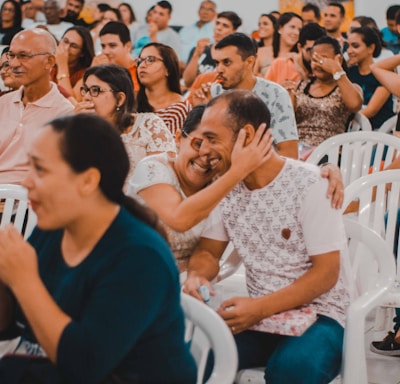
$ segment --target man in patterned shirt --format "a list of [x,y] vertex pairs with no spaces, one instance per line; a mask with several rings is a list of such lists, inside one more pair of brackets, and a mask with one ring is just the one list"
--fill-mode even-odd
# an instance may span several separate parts
[[195,105],[209,101],[213,97],[217,96],[226,90],[235,89],[245,89],[250,90],[262,99],[271,113],[271,124],[272,134],[277,145],[277,150],[280,155],[297,159],[298,157],[298,137],[296,123],[293,108],[289,94],[283,87],[271,81],[256,77],[253,73],[253,69],[256,58],[257,48],[253,40],[243,33],[234,33],[225,37],[215,45],[212,56],[216,63],[216,71],[214,75],[215,82],[203,83],[199,89],[195,90],[191,90],[192,94],[191,101]]
[[[330,382],[340,371],[346,305],[350,298],[350,288],[346,265],[346,242],[341,211],[333,209],[326,195],[327,181],[321,177],[319,167],[273,154],[270,158],[235,187],[211,214],[196,251],[189,260],[188,275],[183,290],[200,299],[198,289],[200,285],[207,285],[212,290],[209,282],[218,275],[219,260],[228,242],[232,241],[245,266],[247,287],[250,297],[233,297],[223,302],[217,311],[235,335],[239,356],[239,369],[261,366],[266,366],[266,382],[271,383],[315,383]],[[210,152],[219,154],[221,168],[229,167],[232,149],[239,131],[244,130],[250,143],[254,138],[255,130],[269,128],[270,114],[263,101],[251,92],[244,90],[227,91],[212,100],[207,106],[195,139],[202,140],[198,154],[207,156]],[[300,308],[317,313],[317,320],[301,335],[297,337],[271,333],[264,327],[264,321],[275,314]]]

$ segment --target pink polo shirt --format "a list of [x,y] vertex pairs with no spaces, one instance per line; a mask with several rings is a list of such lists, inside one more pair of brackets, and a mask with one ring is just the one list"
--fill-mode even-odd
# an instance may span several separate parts
[[73,106],[58,90],[55,84],[51,82],[51,89],[46,95],[32,103],[28,103],[24,108],[22,101],[22,95],[23,87],[16,91],[12,92],[0,97],[0,184],[6,183],[17,184],[21,184],[28,170],[28,159],[27,152],[36,133],[49,121],[57,117],[71,113]]

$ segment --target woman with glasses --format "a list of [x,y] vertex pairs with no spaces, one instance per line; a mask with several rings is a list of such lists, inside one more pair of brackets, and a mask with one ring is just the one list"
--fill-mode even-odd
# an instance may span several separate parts
[[67,30],[62,37],[58,45],[56,53],[56,65],[52,73],[53,82],[54,81],[64,88],[67,93],[76,101],[81,101],[80,87],[82,84],[82,80],[85,70],[90,67],[94,54],[93,42],[89,31],[87,28],[80,26],[74,26]]
[[180,73],[178,56],[172,48],[166,45],[159,43],[151,43],[143,47],[137,60],[137,73],[140,86],[138,94],[138,112],[153,112],[161,117],[173,135],[175,135],[176,131],[182,128],[184,122],[191,108],[190,103],[182,98],[180,86]]
[[211,211],[228,192],[241,180],[261,163],[266,157],[272,144],[269,129],[262,139],[263,129],[258,129],[256,138],[249,146],[244,146],[246,139],[244,132],[240,132],[232,153],[232,163],[228,171],[213,182],[219,172],[221,164],[219,155],[202,156],[200,152],[202,144],[210,146],[215,145],[212,139],[203,139],[196,132],[205,109],[205,105],[198,105],[192,109],[184,123],[182,131],[178,130],[176,136],[178,151],[176,158],[172,158],[165,154],[148,157],[139,162],[129,182],[128,195],[136,197],[157,212],[167,231],[169,242],[181,272],[186,270],[188,261],[197,244],[205,224],[205,220]]
[[19,88],[21,84],[20,83],[15,77],[10,67],[9,62],[7,57],[7,53],[9,49],[9,47],[5,47],[7,48],[4,48],[0,58],[0,74],[3,84],[6,88],[7,89],[0,91],[0,96],[4,95],[6,93],[10,92]]
[[12,226],[0,229],[0,331],[14,330],[22,337],[15,350],[0,360],[0,383],[72,383],[76,384],[161,383],[192,384],[196,383],[196,365],[184,340],[184,318],[180,302],[180,289],[177,269],[165,238],[165,234],[155,213],[123,194],[123,185],[129,169],[128,156],[116,131],[106,120],[94,115],[73,115],[53,120],[40,130],[29,150],[30,168],[24,181],[32,207],[37,216],[37,225],[27,243]]
[[174,139],[162,120],[153,113],[136,113],[134,109],[134,100],[133,85],[129,70],[113,64],[102,64],[87,69],[83,77],[83,84],[80,89],[82,101],[75,106],[75,113],[95,113],[104,118],[114,125],[119,132],[124,143],[130,159],[130,176],[139,161],[146,156],[166,152],[172,157],[175,155],[176,147]]
[[0,45],[10,45],[11,41],[15,34],[24,29],[21,27],[22,19],[22,14],[21,7],[20,3],[13,0],[6,0],[2,5],[0,9]]

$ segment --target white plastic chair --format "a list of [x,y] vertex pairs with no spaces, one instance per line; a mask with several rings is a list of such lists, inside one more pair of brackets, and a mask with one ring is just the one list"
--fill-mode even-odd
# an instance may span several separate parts
[[[344,218],[346,233],[349,240],[348,244],[353,278],[357,281],[366,279],[363,270],[360,266],[368,263],[368,267],[375,270],[374,280],[368,279],[368,284],[359,284],[365,288],[357,299],[352,302],[347,311],[343,350],[343,359],[340,377],[335,379],[330,383],[342,382],[342,384],[367,384],[367,371],[365,349],[365,320],[368,313],[374,308],[379,306],[394,280],[394,260],[390,249],[381,236],[371,229],[353,220]],[[235,383],[242,384],[250,382],[254,384],[264,384],[264,368],[255,368],[239,371],[236,377]]]
[[387,133],[392,133],[395,129],[397,121],[398,116],[396,115],[394,115],[383,123],[379,129],[377,130],[378,132]]
[[356,112],[352,120],[349,124],[347,132],[366,131],[372,131],[372,127],[370,122],[368,118],[360,112]]
[[211,375],[205,384],[232,384],[237,371],[238,361],[236,345],[231,332],[220,316],[212,309],[202,302],[182,292],[181,297],[181,303],[185,316],[186,322],[185,341],[190,343],[190,350],[197,364],[198,371],[197,384],[203,383],[204,373],[208,355],[211,348],[214,355],[214,366]]
[[[396,244],[395,239],[398,234],[397,221],[398,211],[400,207],[400,170],[390,170],[368,175],[361,178],[350,185],[345,190],[344,208],[351,202],[356,201],[359,206],[356,212],[351,214],[351,217],[364,225],[368,226],[381,235],[391,251],[394,260],[394,253],[399,261],[400,251],[399,244]],[[390,330],[393,326],[391,313],[395,307],[400,307],[400,266],[397,262],[396,276],[396,282],[385,296],[381,309],[377,311],[375,323],[375,330],[378,331]],[[387,189],[390,184],[390,190]]]
[[[14,226],[19,232],[23,233],[25,239],[28,238],[36,224],[36,216],[29,206],[28,201],[27,192],[25,188],[19,185],[7,184],[0,184],[0,201],[1,211],[0,228],[5,227],[8,223],[13,222]],[[15,338],[11,340],[0,341],[0,358],[5,354],[13,351],[18,344],[19,338]]]
[[0,184],[0,201],[2,204],[2,210],[0,224],[1,229],[11,222],[13,223],[15,228],[22,233],[26,239],[31,233],[36,223],[36,215],[29,206],[28,202],[27,191],[25,188],[19,185],[7,184]]
[[[397,157],[400,152],[400,139],[391,135],[385,133],[373,131],[369,132],[359,131],[361,132],[350,132],[336,135],[326,140],[316,147],[307,160],[307,163],[318,164],[326,157],[326,161],[339,166],[342,174],[344,185],[347,186],[354,181],[362,176],[379,171],[388,166]],[[388,148],[385,159],[383,157],[385,146]]]

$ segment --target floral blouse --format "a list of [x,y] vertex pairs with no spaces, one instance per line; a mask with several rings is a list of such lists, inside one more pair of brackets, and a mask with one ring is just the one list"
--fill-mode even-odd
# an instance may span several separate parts
[[127,180],[131,177],[135,168],[139,161],[150,154],[157,152],[176,152],[176,147],[174,138],[162,119],[153,113],[136,113],[134,124],[129,132],[121,134],[121,138],[124,144],[128,154],[130,162],[130,171]]

